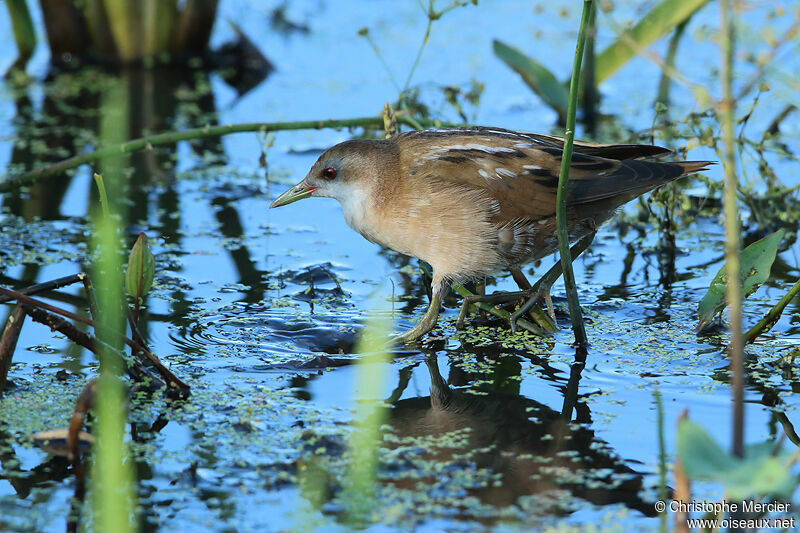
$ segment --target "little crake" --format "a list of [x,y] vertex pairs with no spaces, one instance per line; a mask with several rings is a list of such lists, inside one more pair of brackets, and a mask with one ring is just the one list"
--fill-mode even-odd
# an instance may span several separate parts
[[[492,128],[470,128],[406,132],[385,140],[349,140],[325,151],[300,183],[277,198],[270,207],[277,207],[312,196],[336,198],[340,203],[347,223],[370,241],[428,262],[433,268],[431,304],[419,324],[397,338],[403,343],[416,339],[433,329],[447,285],[507,269],[521,279],[520,266],[553,253],[558,248],[555,219],[556,195],[563,140],[557,137]],[[600,145],[576,142],[571,162],[567,217],[571,243],[591,233],[620,206],[646,192],[689,173],[703,169],[709,162],[652,162],[639,159],[670,153],[664,148],[646,145]]]

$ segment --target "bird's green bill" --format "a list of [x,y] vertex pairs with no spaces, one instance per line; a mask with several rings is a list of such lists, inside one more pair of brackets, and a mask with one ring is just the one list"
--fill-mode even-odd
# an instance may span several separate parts
[[304,181],[302,181],[279,196],[269,207],[272,208],[284,206],[311,196],[312,192],[318,188],[307,185]]

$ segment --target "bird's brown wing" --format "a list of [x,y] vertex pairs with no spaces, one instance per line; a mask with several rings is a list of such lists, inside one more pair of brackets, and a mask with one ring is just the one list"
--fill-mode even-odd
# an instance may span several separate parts
[[[455,130],[433,130],[406,133],[394,138],[400,149],[402,169],[409,175],[484,191],[498,202],[500,219],[530,218],[537,219],[555,215],[556,193],[562,153],[561,140],[555,137],[534,135],[493,128],[475,128]],[[601,201],[612,209],[657,186],[704,167],[708,162],[659,163],[635,160],[621,160],[573,151],[570,170],[569,205],[574,206]],[[626,153],[642,155],[659,147],[647,147],[637,152],[629,145],[581,145],[581,151],[588,149],[617,156]]]
[[[430,130],[410,132],[400,135],[419,140],[429,138],[439,138],[452,135],[461,135],[473,137],[495,137],[502,136],[509,140],[514,137],[520,137],[535,141],[542,146],[549,146],[561,149],[564,144],[564,138],[560,136],[527,132],[519,132],[502,128],[484,127],[471,127],[440,130]],[[573,140],[573,152],[616,160],[623,160],[656,157],[671,154],[671,150],[660,146],[641,144],[603,144],[585,141]]]
[[[636,159],[661,156],[671,154],[671,150],[658,146],[653,145],[631,144],[603,144],[574,140],[573,143],[573,152],[588,155],[617,160],[623,160]],[[558,148],[563,148],[564,142],[563,137],[532,133],[524,133],[524,135],[537,139],[541,141],[550,143]]]

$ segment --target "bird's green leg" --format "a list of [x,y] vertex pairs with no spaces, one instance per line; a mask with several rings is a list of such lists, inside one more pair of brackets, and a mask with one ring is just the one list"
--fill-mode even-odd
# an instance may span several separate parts
[[512,275],[512,277],[522,291],[528,291],[532,289],[531,285],[520,268],[516,267],[518,268],[509,269],[509,271]]
[[393,338],[393,342],[400,343],[409,343],[416,340],[433,329],[436,323],[444,293],[446,289],[446,283],[442,280],[434,277],[432,284],[432,292],[430,304],[425,314],[419,322],[411,329]]
[[[516,320],[527,313],[533,305],[541,299],[544,299],[547,306],[547,310],[550,317],[555,324],[555,317],[550,292],[551,287],[562,274],[561,261],[558,261],[537,281],[528,293],[530,295],[527,301],[516,311],[509,318],[510,324],[512,331],[516,331]],[[580,254],[584,252],[593,241],[596,231],[580,239],[570,250],[571,260],[574,261]]]
[[[529,311],[534,304],[544,298],[549,316],[553,322],[552,326],[547,324],[543,316],[541,320],[534,318],[537,324],[546,330],[555,331],[555,316],[549,290],[562,273],[560,261],[548,270],[532,287],[520,269],[510,269],[512,277],[522,290],[515,292],[498,292],[488,295],[475,295],[465,297],[456,323],[456,328],[462,328],[470,306],[477,302],[481,302],[499,304],[517,301],[521,298],[527,299],[521,308],[510,315],[509,320],[512,332],[516,331],[516,321]],[[579,240],[571,249],[571,257],[573,261],[584,251],[586,250],[593,240],[595,234],[594,232]]]

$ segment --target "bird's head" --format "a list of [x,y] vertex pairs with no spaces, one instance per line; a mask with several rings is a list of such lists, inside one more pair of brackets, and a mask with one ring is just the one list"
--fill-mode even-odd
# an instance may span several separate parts
[[362,192],[383,175],[382,166],[386,163],[388,152],[391,148],[386,141],[368,140],[350,140],[333,146],[322,154],[302,181],[282,194],[270,204],[270,208],[283,206],[311,196],[335,198],[343,203],[358,192]]

